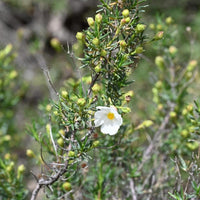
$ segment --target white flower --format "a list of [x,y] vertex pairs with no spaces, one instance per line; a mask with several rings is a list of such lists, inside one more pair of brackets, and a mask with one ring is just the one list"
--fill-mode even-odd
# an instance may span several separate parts
[[95,122],[95,127],[97,127],[101,126],[101,132],[105,134],[114,135],[115,135],[122,124],[123,121],[121,115],[119,115],[115,107],[111,107],[99,106],[97,107],[98,111],[96,111],[94,117],[95,119],[94,124]]

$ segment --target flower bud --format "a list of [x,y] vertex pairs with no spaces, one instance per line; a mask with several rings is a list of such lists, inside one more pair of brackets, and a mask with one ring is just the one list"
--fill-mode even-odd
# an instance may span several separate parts
[[83,40],[84,38],[84,34],[81,32],[77,32],[76,36],[77,40]]
[[89,26],[92,27],[94,26],[94,19],[92,17],[88,17],[87,20]]
[[127,46],[127,42],[126,44],[125,40],[121,40],[120,42],[119,40],[120,47],[122,47],[123,48]]
[[55,50],[59,51],[61,49],[61,45],[59,40],[57,38],[53,38],[50,40],[50,44]]
[[46,106],[46,111],[49,111],[47,112],[51,111],[51,105],[49,104],[47,105]]
[[135,51],[138,55],[139,54],[143,52],[143,47],[140,47],[140,46],[136,48]]
[[46,124],[46,131],[49,135],[50,132],[51,126],[50,124]]
[[9,73],[9,77],[8,75],[9,79],[15,79],[16,78],[18,74],[17,71],[13,70]]
[[11,140],[11,136],[10,135],[6,135],[2,138],[4,139],[2,140],[7,142]]
[[146,25],[142,24],[137,24],[136,28],[136,32],[139,33],[144,31],[146,27]]
[[101,66],[99,65],[98,64],[95,68],[95,72],[97,73],[101,72]]
[[181,136],[186,137],[188,137],[189,133],[186,129],[185,129],[181,131]]
[[105,50],[101,50],[101,56],[105,57],[107,55],[107,51]]
[[74,157],[75,156],[75,152],[73,151],[69,151],[68,154],[69,157]]
[[128,96],[133,97],[134,96],[134,92],[135,91],[132,90],[128,91],[126,94],[125,92],[125,96]]
[[131,19],[129,18],[131,17],[126,17],[125,20],[126,23],[129,23]]
[[85,106],[86,102],[87,101],[83,98],[79,98],[77,102],[77,104],[81,107]]
[[68,96],[68,92],[64,90],[62,91],[61,92],[62,97],[66,99]]
[[9,44],[5,47],[4,51],[5,55],[7,55],[11,52],[13,48],[12,44]]
[[189,149],[191,150],[195,150],[199,147],[199,143],[196,141],[190,143],[189,142],[186,144]]
[[165,32],[161,31],[157,33],[154,37],[155,40],[159,40],[163,38],[164,33]]
[[187,71],[185,75],[188,80],[192,77],[193,73],[189,71]]
[[95,46],[99,45],[99,39],[98,38],[94,38],[92,41],[92,42]]
[[96,16],[95,14],[95,20],[97,23],[101,23],[102,19],[102,15],[101,14],[97,14]]
[[149,127],[153,125],[153,121],[149,120],[145,120],[143,123],[144,127]]
[[169,25],[173,23],[173,21],[172,17],[167,17],[165,21],[167,25],[168,24]]
[[158,109],[160,112],[163,108],[163,105],[162,104],[158,104]]
[[93,142],[92,146],[95,147],[99,146],[100,142],[97,140]]
[[64,141],[62,137],[60,137],[57,141],[58,145],[62,147],[64,146]]
[[123,17],[123,20],[122,18],[120,24],[123,25],[127,24],[126,23],[126,21]]
[[189,106],[188,104],[186,108],[188,112],[192,112],[193,110],[193,105],[190,104]]
[[163,57],[159,56],[158,55],[155,59],[155,64],[161,69],[165,68],[164,67],[164,61]]
[[17,175],[18,180],[19,179],[24,171],[25,171],[25,168],[23,164],[22,164],[18,166]]
[[65,136],[65,131],[62,129],[60,129],[59,132],[59,134]]
[[55,116],[58,116],[59,114],[57,110],[53,112]]
[[150,29],[154,30],[155,28],[155,24],[150,24],[149,27]]
[[66,183],[63,183],[62,187],[64,190],[69,191],[71,190],[71,184],[68,182],[64,182]]
[[11,172],[13,170],[15,163],[12,161],[6,168],[7,173],[8,172]]
[[11,157],[10,153],[6,153],[4,156],[5,160],[9,160]]
[[169,48],[169,52],[173,57],[177,52],[177,48],[174,46],[170,46]]
[[130,10],[126,9],[122,11],[122,15],[125,17],[128,17],[129,15],[129,11]]
[[195,60],[191,60],[188,65],[186,69],[188,69],[186,70],[190,72],[193,71],[194,69],[197,65],[197,61]]
[[176,118],[177,115],[176,112],[172,111],[173,112],[169,112],[171,113],[169,114],[171,118]]
[[182,113],[184,116],[187,115],[188,112],[187,109],[183,109]]
[[163,26],[160,24],[159,24],[156,26],[157,30],[161,30],[159,31],[163,30]]
[[99,84],[94,84],[93,88],[92,86],[92,90],[94,93],[98,93],[101,89],[101,88]]
[[27,149],[26,151],[26,155],[31,158],[35,157],[35,156],[34,152],[30,149]]
[[128,107],[119,107],[123,113],[130,113],[131,111],[132,110]]
[[157,81],[155,85],[155,86],[157,89],[161,89],[163,85],[162,81]]

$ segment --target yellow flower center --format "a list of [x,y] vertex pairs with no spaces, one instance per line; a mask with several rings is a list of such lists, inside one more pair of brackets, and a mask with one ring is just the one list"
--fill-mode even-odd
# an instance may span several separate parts
[[114,118],[114,114],[110,112],[107,114],[108,119],[113,120]]

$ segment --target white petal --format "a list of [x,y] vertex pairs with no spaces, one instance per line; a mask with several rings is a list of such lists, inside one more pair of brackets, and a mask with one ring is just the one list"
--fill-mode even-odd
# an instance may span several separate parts
[[101,126],[104,122],[103,120],[99,119],[95,119],[94,124],[95,122],[95,127]]
[[120,126],[119,126],[115,124],[114,125],[110,124],[106,124],[104,123],[101,127],[101,132],[105,134],[114,135],[116,134]]

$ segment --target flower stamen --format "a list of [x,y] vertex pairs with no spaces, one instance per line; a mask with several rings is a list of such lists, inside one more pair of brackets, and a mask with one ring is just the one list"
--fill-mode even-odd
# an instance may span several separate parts
[[113,113],[109,112],[107,115],[108,119],[113,120],[115,117]]

